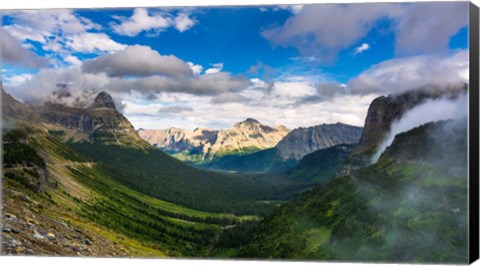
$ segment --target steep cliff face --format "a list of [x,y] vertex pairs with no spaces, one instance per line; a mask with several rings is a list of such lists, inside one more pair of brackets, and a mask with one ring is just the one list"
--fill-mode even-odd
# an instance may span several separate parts
[[86,108],[79,108],[66,106],[58,104],[47,103],[37,109],[43,121],[53,131],[67,131],[63,134],[70,136],[74,141],[87,141],[97,143],[103,143],[132,144],[136,142],[141,143],[142,139],[138,135],[130,123],[121,113],[116,110],[112,97],[105,92],[101,92],[90,106]]
[[199,156],[202,161],[229,154],[246,154],[274,147],[289,131],[286,127],[282,126],[274,128],[264,125],[252,118],[249,118],[244,121],[236,123],[232,128],[221,130],[215,130],[198,128],[191,132],[176,128],[172,128],[163,130],[148,130],[140,129],[138,132],[141,137],[153,145],[171,152],[185,152]]
[[412,109],[416,106],[428,100],[436,99],[443,97],[455,98],[461,93],[467,91],[467,84],[462,85],[439,87],[427,87],[409,91],[399,94],[394,94],[377,98],[372,102],[368,110],[362,135],[360,141],[359,151],[373,150],[381,143],[388,133],[393,122],[399,119],[408,111]]
[[284,160],[291,159],[299,160],[304,156],[315,151],[333,146],[339,144],[354,144],[358,142],[362,133],[362,128],[360,127],[353,126],[340,123],[334,124],[324,124],[312,127],[304,128],[299,128],[292,131],[281,141],[278,144],[275,148],[277,152]]

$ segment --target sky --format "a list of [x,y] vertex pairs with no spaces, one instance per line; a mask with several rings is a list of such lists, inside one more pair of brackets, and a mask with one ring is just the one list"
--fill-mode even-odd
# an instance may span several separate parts
[[198,127],[215,128],[228,128],[237,122],[249,118],[254,118],[265,124],[273,126],[284,125],[291,129],[338,122],[362,126],[371,101],[378,96],[405,91],[428,85],[441,85],[468,82],[468,2],[418,2],[411,3],[323,4],[278,6],[105,9],[14,11],[4,11],[2,15],[1,38],[2,80],[4,89],[22,102],[35,105],[52,102],[81,107],[87,107],[100,91],[106,91],[112,95],[119,110],[131,121],[135,128],[158,129],[174,127],[190,130]]

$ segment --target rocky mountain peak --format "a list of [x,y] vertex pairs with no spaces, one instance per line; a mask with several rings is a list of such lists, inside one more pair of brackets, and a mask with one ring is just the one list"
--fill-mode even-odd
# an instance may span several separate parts
[[239,127],[243,125],[261,125],[261,124],[258,120],[251,118],[247,118],[246,120],[239,122],[234,125],[234,127]]
[[90,108],[105,108],[116,109],[113,99],[107,92],[103,91],[98,94]]
[[299,160],[304,156],[315,151],[340,144],[357,144],[362,133],[362,128],[341,123],[337,123],[335,124],[323,124],[311,127],[303,128],[302,127],[292,130],[287,136],[281,140],[275,148],[279,156],[281,156],[284,160],[291,159]]

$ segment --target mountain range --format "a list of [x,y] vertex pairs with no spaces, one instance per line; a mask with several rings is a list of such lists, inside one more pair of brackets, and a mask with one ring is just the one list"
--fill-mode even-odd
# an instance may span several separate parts
[[311,127],[294,129],[285,136],[275,147],[254,153],[243,155],[235,155],[237,154],[228,155],[213,161],[203,166],[210,169],[215,169],[239,172],[276,172],[285,171],[296,166],[299,161],[306,155],[315,151],[341,144],[357,144],[362,133],[362,128],[341,123],[334,124],[324,124]]
[[246,120],[237,123],[231,128],[227,129],[217,130],[198,128],[191,132],[176,128],[171,128],[163,130],[152,130],[138,129],[139,135],[153,145],[162,149],[179,158],[187,158],[193,161],[207,161],[230,154],[247,154],[273,147],[290,131],[284,126],[272,127],[262,124],[256,120],[248,117]]
[[[189,152],[196,135],[206,145],[222,139],[229,149],[216,149],[214,153],[198,150],[199,159],[214,158],[200,167],[225,170],[229,164],[236,171],[265,173],[230,173],[201,170],[172,157],[141,138],[127,119],[116,109],[112,99],[107,93],[100,93],[90,105],[84,108],[76,108],[48,103],[42,106],[30,107],[19,102],[2,90],[2,120],[8,123],[3,129],[3,184],[2,249],[5,254],[90,256],[193,257],[299,259],[350,261],[380,261],[465,263],[468,259],[468,231],[467,126],[464,120],[450,120],[427,123],[398,134],[375,163],[368,159],[385,138],[393,124],[408,111],[429,100],[441,98],[453,99],[467,90],[465,86],[445,88],[425,88],[376,98],[369,107],[364,129],[338,123],[291,130],[267,127],[252,119],[237,123],[229,133],[204,129],[192,132],[172,131],[155,139],[179,154]],[[285,135],[266,142],[268,134],[276,135],[281,130]]]

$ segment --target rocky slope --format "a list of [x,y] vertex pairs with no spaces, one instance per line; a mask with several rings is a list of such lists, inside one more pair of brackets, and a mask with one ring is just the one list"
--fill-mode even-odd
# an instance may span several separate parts
[[48,126],[49,130],[65,140],[74,142],[85,141],[96,143],[112,144],[113,143],[133,145],[131,144],[143,145],[143,141],[138,135],[131,124],[121,113],[116,110],[112,97],[105,92],[101,92],[97,96],[92,104],[86,108],[79,108],[50,103],[44,105],[36,108],[36,110],[40,115],[43,122]]
[[362,128],[341,123],[337,123],[335,124],[324,124],[306,128],[299,128],[292,131],[282,140],[277,145],[275,148],[277,152],[284,160],[291,159],[299,160],[304,156],[315,151],[333,146],[339,144],[354,144],[358,142],[362,133]]
[[191,132],[175,128],[163,130],[150,130],[140,129],[138,132],[141,137],[153,145],[163,149],[171,153],[179,153],[184,152],[188,154],[190,159],[195,156],[200,160],[207,160],[229,154],[246,154],[261,150],[265,150],[274,146],[290,131],[283,126],[273,128],[262,124],[254,119],[249,118],[244,121],[235,124],[232,128],[223,130],[215,130],[198,128]]

